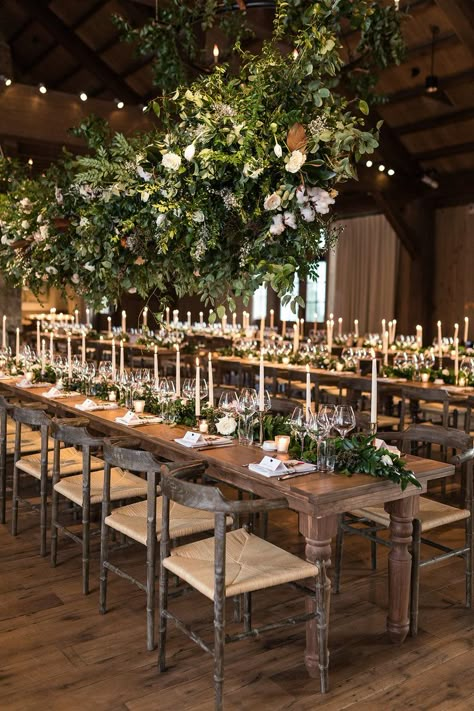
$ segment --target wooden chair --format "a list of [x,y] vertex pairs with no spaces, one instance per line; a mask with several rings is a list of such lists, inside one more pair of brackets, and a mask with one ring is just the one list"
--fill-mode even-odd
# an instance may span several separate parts
[[[49,436],[52,419],[44,410],[16,406],[13,411],[13,418],[16,423],[13,476],[12,511],[11,533],[16,537],[18,530],[18,509],[20,501],[35,509],[38,508],[19,496],[20,471],[40,481],[40,502],[39,506],[40,518],[40,555],[46,556],[47,516],[47,503],[49,483],[52,479],[53,473],[53,454],[54,442]],[[69,475],[76,474],[82,471],[82,456],[75,448],[62,448],[59,455],[59,465],[62,475]],[[37,426],[39,430],[41,446],[38,453],[26,455],[22,446],[22,425]]]
[[[420,454],[420,445],[437,445],[445,451],[451,448],[459,452],[450,461],[462,470],[464,498],[464,506],[460,508],[449,505],[421,496],[419,512],[413,522],[412,573],[411,602],[410,607],[410,634],[416,637],[418,626],[419,579],[420,568],[454,557],[462,557],[465,561],[466,595],[466,606],[472,609],[474,580],[473,567],[474,550],[473,535],[473,468],[474,452],[472,438],[459,430],[432,425],[412,425],[403,432],[379,435],[385,439],[401,443],[403,451],[408,452],[414,445]],[[389,529],[390,517],[383,507],[365,507],[350,512],[340,520],[336,545],[336,554],[334,584],[335,592],[339,592],[341,566],[344,533],[360,535],[371,541],[372,551],[372,567],[376,567],[375,545],[380,544],[390,547],[391,543],[378,535],[381,530]],[[454,549],[427,538],[423,534],[446,525],[463,522],[465,527],[465,541],[460,547]],[[422,561],[420,553],[421,543],[441,551],[441,554]]]
[[465,432],[468,434],[474,433],[474,418],[473,414],[474,404],[474,396],[470,396],[466,402],[466,411],[464,425]]
[[[339,383],[339,402],[346,402],[354,407],[354,410],[363,413],[368,412],[366,399],[370,399],[370,390],[371,384],[367,379],[354,377],[350,379],[342,379]],[[380,405],[384,399],[391,396],[391,392],[379,382],[378,385],[378,400],[377,425],[380,430],[395,429],[400,429],[400,417],[384,412]],[[344,389],[346,389],[346,394],[344,397]]]
[[[55,441],[53,475],[51,529],[51,564],[53,568],[57,565],[58,530],[82,546],[82,584],[83,594],[89,594],[90,527],[90,506],[102,503],[104,483],[104,461],[91,454],[91,450],[102,447],[104,437],[92,434],[87,428],[88,422],[87,418],[72,424],[70,419],[52,421],[51,434]],[[112,469],[111,474],[110,501],[124,500],[146,495],[146,483],[140,478],[119,469]],[[82,473],[74,476],[61,477],[60,456],[60,442],[82,448]],[[79,537],[59,522],[59,496],[62,496],[82,509],[82,535]]]
[[[100,612],[105,615],[107,595],[107,575],[109,570],[126,579],[147,594],[147,647],[150,651],[155,648],[155,594],[156,544],[161,539],[162,517],[162,498],[158,495],[157,480],[162,463],[150,453],[139,449],[137,441],[126,438],[104,440],[104,484],[102,506],[100,581]],[[109,560],[109,529],[115,530],[130,539],[146,547],[146,585],[113,564]],[[112,467],[146,474],[146,500],[110,510]],[[213,516],[206,514],[196,514],[192,511],[176,504],[171,513],[171,537],[176,538],[212,530],[214,523]],[[193,461],[185,464],[175,466],[195,477],[204,475],[206,466],[204,462]]]
[[418,412],[433,414],[440,417],[442,427],[447,428],[449,424],[449,395],[447,391],[443,389],[427,388],[412,386],[408,388],[402,388],[402,397],[400,417],[401,429],[402,431],[407,423],[408,416],[411,415],[412,422],[416,423],[418,420]]
[[[330,585],[324,566],[319,567],[303,560],[241,528],[226,533],[226,517],[287,508],[287,499],[232,501],[226,499],[217,487],[200,485],[184,480],[190,477],[186,470],[173,470],[165,464],[162,469],[162,484],[163,504],[160,567],[160,587],[159,606],[160,614],[159,669],[162,673],[166,667],[166,646],[167,620],[173,620],[177,627],[214,658],[215,709],[223,709],[224,647],[226,642],[239,641],[249,636],[258,636],[262,632],[316,619],[319,638],[319,660],[321,692],[328,691],[328,651],[327,646]],[[252,627],[251,593],[258,590],[266,590],[277,585],[287,583],[295,584],[306,578],[312,578],[315,583],[315,590],[303,589],[311,595],[314,607],[308,613],[256,628]],[[168,575],[171,572],[210,599],[214,605],[214,647],[210,646],[194,631],[168,609]],[[183,506],[215,516],[215,532],[214,537],[170,549],[170,506]],[[244,630],[242,634],[225,635],[225,599],[242,594],[244,598]]]

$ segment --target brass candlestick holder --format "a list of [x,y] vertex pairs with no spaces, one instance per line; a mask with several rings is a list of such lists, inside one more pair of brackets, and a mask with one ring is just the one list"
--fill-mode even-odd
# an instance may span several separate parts
[[377,422],[371,422],[369,428],[370,434],[371,436],[375,436],[377,433]]
[[259,411],[258,416],[259,414],[259,446],[263,446],[264,436],[264,418],[265,412],[263,411]]

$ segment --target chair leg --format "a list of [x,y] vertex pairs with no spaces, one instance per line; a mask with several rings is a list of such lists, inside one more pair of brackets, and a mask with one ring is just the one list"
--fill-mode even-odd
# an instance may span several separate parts
[[338,528],[336,540],[335,558],[334,579],[334,592],[338,594],[340,591],[340,576],[341,572],[343,551],[344,534],[343,525],[342,527],[343,519],[343,515],[341,515],[338,520]]
[[466,521],[466,542],[468,550],[466,554],[466,559],[465,563],[466,567],[466,607],[473,609],[473,598],[474,576],[473,570],[474,552],[474,547],[473,526],[472,515]]
[[5,457],[2,451],[3,447],[3,443],[0,443],[0,523],[5,525],[6,519],[6,464]]
[[167,619],[166,615],[168,603],[168,572],[166,568],[161,567],[160,573],[159,592],[159,643],[158,666],[159,672],[164,672],[166,669],[166,647],[167,625]]
[[372,540],[371,543],[371,567],[373,571],[377,570],[377,545],[376,541]]
[[410,635],[413,637],[417,636],[418,630],[419,598],[419,578],[420,570],[419,566],[420,560],[421,534],[421,522],[417,519],[413,519],[413,526],[412,560],[411,581],[410,614]]
[[57,526],[59,522],[58,520],[59,512],[59,496],[53,485],[52,491],[51,510],[51,542],[50,561],[51,567],[56,567],[57,561],[58,535],[58,530]]
[[155,647],[155,582],[156,560],[156,536],[154,536],[152,540],[151,544],[147,545],[147,580],[146,584],[147,588],[147,601],[146,605],[147,615],[147,650],[152,651]]
[[328,673],[329,663],[328,638],[330,606],[331,582],[327,575],[324,561],[319,567],[319,574],[316,579],[315,584],[317,626],[319,657],[320,683],[321,693],[324,694],[328,692],[329,688],[329,677]]
[[223,694],[224,672],[224,657],[225,635],[225,598],[216,591],[214,605],[214,677],[215,699],[215,711],[223,711]]
[[12,536],[16,536],[18,527],[18,504],[19,482],[19,471],[15,465],[13,471],[12,494],[12,511],[11,532]]
[[250,632],[252,625],[252,604],[251,593],[243,593],[244,609],[244,632]]
[[47,553],[46,547],[47,539],[47,522],[48,504],[47,497],[48,493],[47,489],[48,485],[47,475],[46,473],[41,477],[40,488],[40,554],[43,558]]
[[84,497],[82,512],[82,590],[84,595],[89,594],[90,561],[90,502]]
[[105,524],[103,516],[101,528],[101,542],[100,565],[100,574],[99,578],[100,582],[99,599],[99,610],[101,614],[106,614],[107,585],[107,581],[108,571],[104,564],[108,561],[108,543],[109,527]]

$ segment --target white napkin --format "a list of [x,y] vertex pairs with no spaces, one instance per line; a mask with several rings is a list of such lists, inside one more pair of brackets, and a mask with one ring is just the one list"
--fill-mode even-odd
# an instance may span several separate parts
[[64,391],[60,389],[55,386],[54,386],[50,388],[50,390],[45,393],[44,392],[44,397],[51,398],[51,399],[58,398],[62,398],[70,396],[71,394]]
[[400,451],[396,446],[387,444],[385,441],[380,439],[376,438],[374,444],[375,448],[378,449],[383,448],[397,455],[398,456],[400,456],[401,452]]
[[129,410],[124,416],[115,418],[115,422],[122,424],[132,427],[149,424],[159,423],[163,421],[160,417],[150,416],[144,416],[140,417],[133,411]]
[[198,432],[188,431],[183,438],[178,438],[173,440],[180,444],[187,447],[201,447],[224,444],[231,442],[233,438],[227,437],[220,437],[216,435],[204,435]]
[[76,408],[82,411],[87,411],[108,410],[115,409],[119,406],[114,402],[110,403],[104,403],[98,404],[88,398],[83,402],[75,405]]
[[289,472],[294,473],[300,473],[311,472],[315,470],[315,465],[297,460],[288,460],[284,462],[274,457],[266,456],[258,463],[249,464],[249,470],[263,475],[267,477],[279,476]]

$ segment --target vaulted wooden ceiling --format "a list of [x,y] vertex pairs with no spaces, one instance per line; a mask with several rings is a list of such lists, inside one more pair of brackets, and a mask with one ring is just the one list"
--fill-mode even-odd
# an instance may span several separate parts
[[[150,121],[141,115],[141,107],[154,93],[150,64],[152,57],[137,57],[132,47],[120,41],[118,30],[111,21],[112,13],[122,14],[138,27],[154,14],[155,0],[83,0],[76,2],[61,0],[0,0],[0,30],[4,44],[0,48],[0,74],[6,74],[7,54],[11,54],[12,87],[0,89],[0,139],[5,150],[26,157],[34,156],[35,164],[41,168],[57,154],[67,126],[60,127],[61,117],[66,121],[86,115],[91,109],[117,122],[122,130],[128,124],[135,129]],[[346,211],[370,210],[380,199],[375,192],[401,201],[408,188],[413,196],[428,197],[440,205],[474,200],[474,3],[470,0],[401,0],[400,7],[410,12],[402,28],[408,47],[402,65],[383,71],[379,87],[387,101],[379,106],[373,116],[385,119],[381,144],[371,168],[361,166],[359,183],[345,186],[341,204]],[[40,99],[46,103],[36,116],[33,112],[30,127],[20,129],[21,117],[20,106],[12,113],[11,103],[23,101],[22,112],[28,112],[27,97],[34,95],[38,107],[40,101],[37,89],[41,81],[48,87],[48,94]],[[439,90],[434,95],[425,92],[425,77],[431,73],[433,27],[435,31],[435,72],[439,79]],[[47,105],[54,108],[56,130],[47,132],[48,122],[44,125]],[[121,99],[126,105],[122,118],[118,119],[114,99]],[[355,37],[349,34],[345,39],[347,62]],[[82,90],[96,101],[82,104],[77,97]],[[377,169],[380,163],[396,172],[391,178]],[[69,95],[74,108],[65,112],[65,98],[56,92]],[[439,186],[435,189],[420,180],[426,174]],[[30,86],[11,94],[9,103],[8,95],[18,83]],[[267,13],[268,25],[262,28],[262,35],[268,32],[271,16]],[[259,21],[265,17],[260,10]]]

